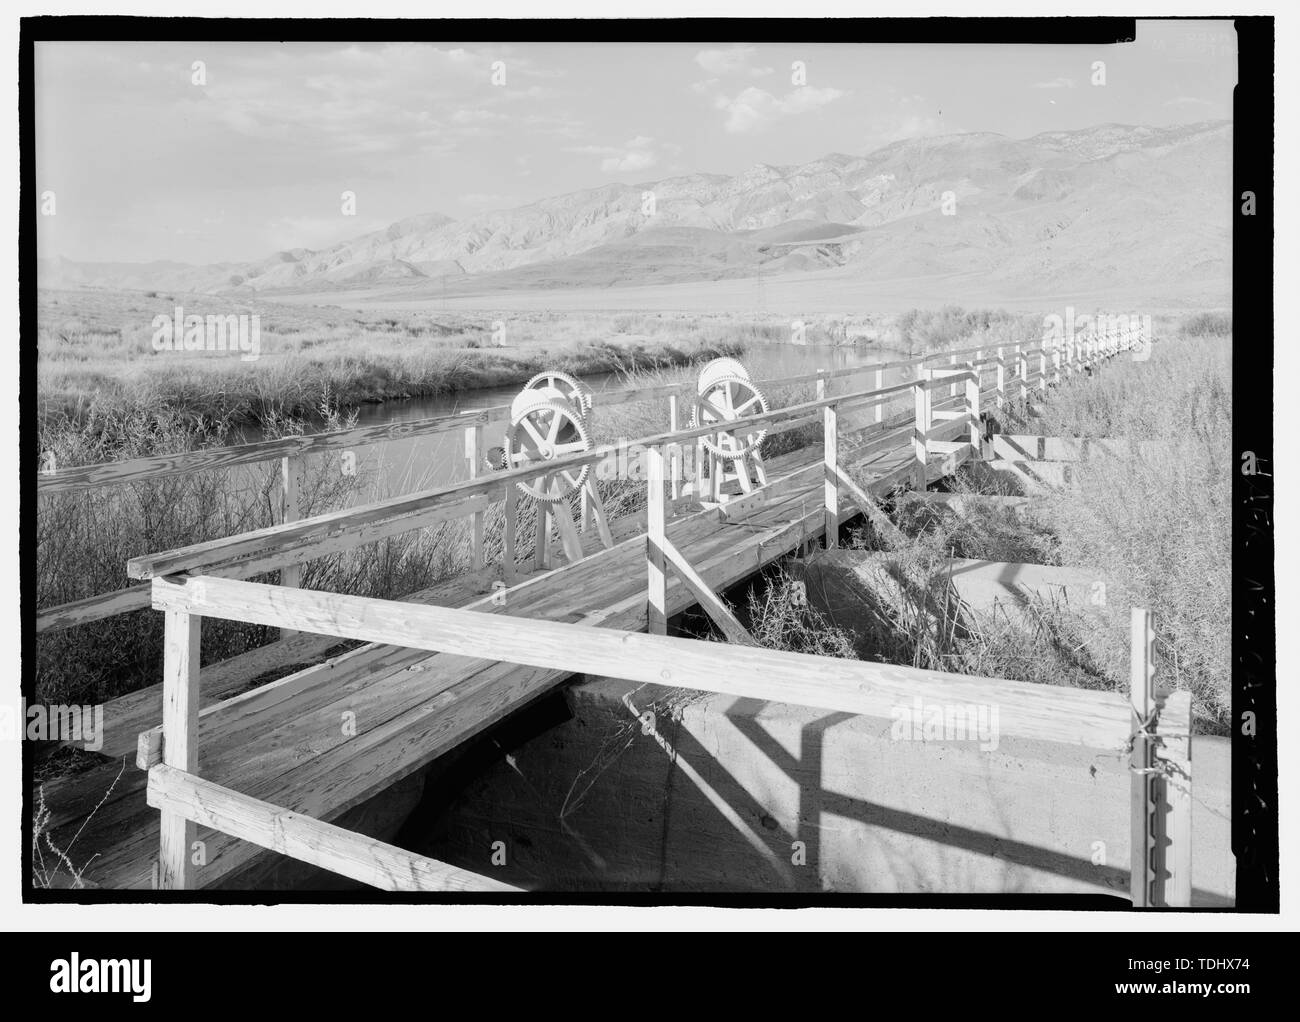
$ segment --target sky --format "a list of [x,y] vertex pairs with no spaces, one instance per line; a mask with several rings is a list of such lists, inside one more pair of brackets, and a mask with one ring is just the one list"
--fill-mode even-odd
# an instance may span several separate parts
[[[972,131],[995,132],[1015,138],[1112,122],[1156,126],[1230,118],[1237,63],[1231,21],[1139,22],[1135,43],[1109,46],[618,43],[297,43],[69,42],[36,44],[37,193],[54,192],[54,216],[39,216],[38,253],[84,261],[209,263],[258,259],[292,247],[322,248],[416,214],[436,212],[458,219],[615,182],[637,184],[688,173],[736,174],[758,163],[799,164],[833,152],[863,154],[898,139]],[[1105,62],[1105,85],[1093,85],[1093,63]],[[353,213],[344,214],[344,191],[355,195]]]

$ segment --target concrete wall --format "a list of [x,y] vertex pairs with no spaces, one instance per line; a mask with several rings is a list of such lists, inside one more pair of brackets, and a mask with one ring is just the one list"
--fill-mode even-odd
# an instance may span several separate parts
[[[995,748],[981,749],[978,741],[921,741],[896,738],[893,721],[700,694],[682,707],[680,692],[596,678],[570,687],[565,695],[572,718],[515,747],[473,779],[419,837],[414,850],[532,888],[565,891],[955,893],[1082,893],[1128,896],[1129,777],[1125,755],[1002,738]],[[1194,883],[1197,904],[1226,904],[1232,896],[1225,746],[1198,740],[1195,744]]]

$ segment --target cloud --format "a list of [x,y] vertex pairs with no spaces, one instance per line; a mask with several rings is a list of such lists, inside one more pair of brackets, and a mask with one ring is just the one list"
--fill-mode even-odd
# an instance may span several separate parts
[[713,95],[713,106],[727,114],[723,129],[736,134],[759,131],[784,118],[812,112],[847,95],[846,91],[833,88],[797,87],[782,98],[754,86],[748,86],[731,99],[719,91]]
[[624,173],[641,171],[659,164],[662,153],[676,153],[681,151],[679,146],[671,144],[658,144],[652,137],[638,136],[619,146],[590,145],[566,147],[565,151],[587,155],[603,156],[599,169],[606,173]]
[[1075,80],[1067,77],[1059,77],[1052,80],[1034,83],[1032,87],[1036,89],[1048,89],[1071,88],[1075,88]]
[[735,73],[745,70],[749,60],[754,52],[754,47],[744,46],[735,46],[724,49],[713,49],[703,50],[695,55],[695,62],[711,75],[718,76]]

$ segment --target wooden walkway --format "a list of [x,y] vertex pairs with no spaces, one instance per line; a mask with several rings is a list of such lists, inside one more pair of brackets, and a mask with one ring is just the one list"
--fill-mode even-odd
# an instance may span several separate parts
[[[199,714],[190,747],[197,746],[197,764],[187,773],[237,793],[322,821],[333,820],[501,720],[573,673],[556,669],[372,643],[298,671],[277,681],[209,704]],[[824,536],[830,507],[840,524],[862,512],[842,482],[837,502],[826,467],[833,462],[873,499],[916,483],[920,465],[912,412],[905,412],[860,430],[835,434],[834,408],[827,410],[828,434],[837,443],[829,456],[821,443],[769,460],[763,499],[746,503],[745,515],[682,507],[666,522],[665,537],[715,593],[746,579],[802,545]],[[515,586],[491,592],[489,575],[478,572],[393,603],[394,614],[411,601],[470,609],[485,613],[633,632],[647,630],[647,521],[645,512],[612,522],[616,545],[604,549],[595,536],[584,540],[584,558],[550,570],[527,574]],[[147,773],[128,764],[110,799],[95,807],[117,773],[116,764],[60,780],[48,790],[52,838],[78,864],[92,859],[82,879],[103,889],[146,889],[157,884],[160,813],[145,802]],[[970,409],[993,394],[1001,405],[1005,383],[1000,363],[996,388],[984,389],[977,369],[963,396],[926,403],[923,451],[927,484],[952,473],[974,455]],[[239,886],[239,872],[266,851],[229,833],[199,826],[196,839],[204,843],[204,863],[193,871],[193,887]],[[150,764],[157,763],[163,712],[161,692],[147,692],[124,702],[121,718],[109,716],[106,752],[124,753],[123,735],[155,727],[151,758],[146,733],[140,749]],[[391,510],[378,527],[357,517],[343,537],[331,531],[320,552],[399,531],[391,524],[408,512]],[[680,577],[668,571],[665,608],[669,616],[694,606],[698,601]],[[140,577],[161,577],[191,570],[171,555],[158,555]],[[268,554],[248,544],[249,554],[235,578],[264,563]],[[305,521],[281,549],[307,548]],[[1022,398],[1030,384],[1036,393],[1044,371],[1020,376]],[[479,506],[462,502],[461,515]]]
[[[495,723],[567,677],[569,673],[372,644],[309,668],[278,684],[270,697],[257,689],[206,709],[199,719],[199,774],[221,785],[322,820],[332,820]],[[824,532],[821,444],[770,461],[768,501],[747,518],[732,522],[713,509],[669,519],[667,534],[714,591],[725,590]],[[597,545],[584,560],[532,576],[515,586],[489,595],[472,594],[453,584],[430,593],[428,603],[635,631],[646,629],[644,511],[616,522],[617,545],[607,551]],[[74,861],[96,855],[83,879],[105,888],[150,888],[159,839],[158,813],[144,802],[145,773],[128,766],[111,800],[99,809],[76,841]],[[71,836],[117,772],[113,766],[74,777],[57,799],[54,841]],[[206,843],[207,865],[197,872],[204,887],[221,883],[263,851],[247,842],[200,828],[199,839]],[[911,449],[893,446],[868,456],[855,470],[873,495],[883,495],[904,481],[911,468]],[[953,451],[932,455],[931,479],[938,479],[965,461],[969,446],[952,444]],[[672,576],[667,590],[669,614],[681,613],[697,602],[678,577]],[[860,513],[850,500],[840,510],[841,521]],[[345,734],[342,722],[354,714],[355,734]]]

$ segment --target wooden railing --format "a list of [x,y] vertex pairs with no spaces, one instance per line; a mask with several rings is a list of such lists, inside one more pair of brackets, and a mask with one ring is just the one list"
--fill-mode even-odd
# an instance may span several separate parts
[[[242,581],[241,576],[299,564],[314,556],[473,512],[493,493],[536,474],[536,467],[504,471],[438,489],[130,560],[130,575],[150,579],[151,606],[165,613],[163,727],[141,735],[139,765],[149,771],[148,802],[161,811],[160,887],[179,890],[196,885],[189,857],[197,823],[377,886],[398,890],[515,890],[494,880],[364,838],[198,778],[199,632],[205,616],[387,645],[774,701],[887,718],[894,707],[912,700],[998,704],[1002,726],[1011,736],[1127,753],[1132,760],[1132,901],[1137,906],[1190,904],[1190,699],[1184,692],[1157,699],[1152,688],[1150,614],[1134,611],[1131,699],[1111,694],[759,649],[665,535],[668,448],[718,432],[715,424],[642,438],[634,443],[647,454],[647,634],[366,598]],[[1031,380],[1048,385],[1043,352],[1035,375],[1024,351],[1013,352],[1012,395],[1008,397],[1005,352],[990,356],[976,350],[965,361],[894,386],[826,397],[830,374],[822,374],[818,399],[736,420],[728,428],[742,431],[822,418],[825,534],[833,546],[840,519],[839,494],[845,487],[861,511],[872,513],[873,500],[845,474],[838,458],[841,410],[874,411],[877,431],[894,428],[879,412],[893,398],[912,392],[912,483],[923,487],[930,446],[954,432],[978,454],[982,366],[996,366],[995,403],[1027,397]],[[671,565],[732,642],[729,646],[667,636],[666,568]],[[1080,346],[1053,360],[1053,374],[1066,373],[1122,348]],[[548,461],[548,471],[594,464],[617,450],[609,446]],[[935,390],[960,387],[960,409],[935,427]]]
[[[454,415],[328,432],[224,448],[207,448],[181,454],[153,456],[42,472],[37,476],[39,497],[75,494],[99,487],[114,487],[207,471],[253,465],[276,459],[281,462],[280,521],[288,524],[301,518],[301,481],[307,456],[350,451],[372,445],[463,431],[471,476],[476,476],[482,463],[484,427],[509,420],[508,404]],[[770,390],[811,383],[828,389],[834,381],[873,374],[876,393],[884,390],[885,374],[893,370],[908,369],[917,377],[929,363],[946,359],[954,366],[959,358],[969,367],[996,366],[998,408],[1004,402],[1008,356],[1023,399],[1033,378],[1041,389],[1061,379],[1061,369],[1070,376],[1102,351],[1101,340],[1067,344],[1063,353],[1021,344],[994,349],[970,348],[955,352],[940,352],[875,365],[823,371],[780,379],[758,381],[758,387]],[[37,633],[69,628],[149,607],[148,586],[130,586],[40,610],[37,616]],[[599,407],[606,408],[637,402],[669,400],[671,430],[678,430],[681,398],[692,388],[687,383],[601,392]],[[471,568],[483,566],[483,507],[473,506],[463,511],[472,517]],[[670,460],[668,468],[673,497],[679,496],[681,483],[680,460]],[[1125,335],[1108,343],[1113,351],[1127,350],[1131,340]],[[883,424],[884,403],[875,406],[875,423]],[[297,584],[294,566],[281,584]],[[784,428],[797,428],[805,423],[792,420]]]

